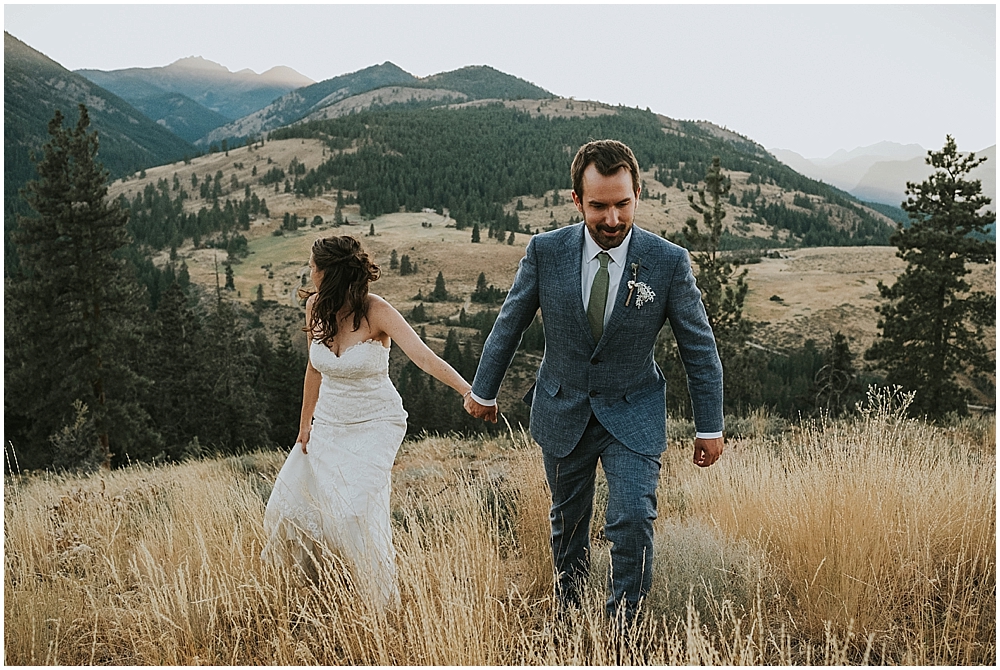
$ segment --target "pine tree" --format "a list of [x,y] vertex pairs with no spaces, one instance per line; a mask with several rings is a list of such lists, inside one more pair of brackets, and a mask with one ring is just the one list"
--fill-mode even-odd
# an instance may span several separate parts
[[[165,292],[155,316],[153,332],[148,340],[151,351],[151,375],[154,381],[149,411],[163,436],[167,455],[174,459],[183,456],[183,449],[195,435],[192,419],[197,413],[198,408],[208,401],[204,387],[197,379],[201,362],[198,357],[198,351],[201,323],[188,304],[188,298],[178,283],[173,283]],[[137,453],[136,458],[143,458],[150,454]]]
[[297,434],[302,400],[302,379],[306,364],[306,354],[294,348],[287,330],[281,329],[276,346],[272,346],[266,335],[258,330],[251,340],[252,349],[258,362],[254,384],[261,395],[270,428],[269,437],[277,446],[287,448],[293,444]]
[[421,302],[412,308],[410,315],[410,320],[417,323],[428,321],[424,304]]
[[441,271],[439,271],[435,281],[435,287],[428,300],[435,301],[446,301],[449,297],[445,284],[445,280]]
[[399,268],[399,263],[397,251],[393,249],[390,255],[390,270],[395,270]]
[[941,151],[929,151],[926,161],[935,171],[922,184],[907,182],[907,200],[901,205],[910,219],[909,228],[900,224],[890,240],[899,250],[896,255],[908,264],[893,286],[878,285],[884,304],[878,307],[880,335],[864,356],[886,370],[886,381],[917,393],[910,412],[938,420],[950,412],[966,415],[970,392],[958,384],[958,375],[987,373],[993,369],[984,335],[986,327],[995,326],[995,295],[973,290],[964,277],[970,272],[965,263],[987,264],[996,261],[995,243],[984,241],[996,214],[984,209],[992,200],[982,194],[981,182],[965,177],[986,158],[959,154],[954,140],[949,134]]
[[234,277],[234,272],[231,265],[226,264],[225,269],[225,284],[224,288],[231,291],[235,290]]
[[851,353],[847,339],[839,330],[833,337],[830,348],[824,354],[824,364],[816,374],[811,392],[815,407],[822,410],[831,416],[840,416],[853,407],[861,398],[862,390],[854,364],[854,355]]
[[260,314],[263,310],[265,306],[263,286],[262,284],[258,284],[256,291],[256,295],[253,307],[256,313]]
[[400,259],[399,270],[399,275],[404,276],[415,273],[411,264],[410,257],[404,253]]
[[688,244],[692,260],[697,267],[696,280],[702,295],[709,323],[713,331],[724,370],[725,395],[728,408],[733,409],[745,405],[754,394],[759,378],[754,372],[756,356],[747,350],[746,343],[752,332],[752,323],[743,319],[743,305],[749,288],[745,280],[747,269],[739,270],[738,265],[720,253],[720,243],[724,229],[723,223],[726,213],[724,204],[730,189],[730,180],[722,172],[719,157],[713,157],[711,165],[706,172],[704,189],[698,189],[698,203],[693,194],[688,194],[689,206],[702,217],[705,229],[701,228],[695,216],[688,218],[682,232]]
[[198,357],[202,363],[193,382],[206,393],[206,399],[191,413],[192,429],[201,442],[223,453],[233,453],[245,447],[254,447],[269,444],[269,423],[266,410],[266,399],[257,384],[261,364],[243,331],[236,305],[220,299],[215,308],[205,321],[198,344]]
[[477,222],[473,227],[471,235],[471,243],[480,243],[481,239],[480,238],[480,230]]
[[444,350],[441,358],[453,366],[456,370],[460,368],[462,364],[462,358],[461,349],[458,340],[456,329],[449,329]]
[[17,274],[5,279],[5,415],[23,430],[7,437],[24,441],[14,446],[35,451],[31,461],[44,465],[51,463],[51,453],[45,453],[47,440],[63,427],[77,424],[81,402],[94,426],[96,461],[109,468],[115,454],[122,455],[129,444],[155,445],[159,439],[139,401],[149,381],[140,375],[141,338],[146,321],[146,300],[129,264],[116,253],[128,245],[127,216],[117,200],[107,200],[107,173],[96,159],[99,144],[96,133],[88,133],[89,116],[85,107],[80,104],[78,121],[74,129],[63,128],[63,115],[57,110],[48,127],[50,138],[37,165],[38,179],[29,183],[23,194],[35,215],[20,218],[13,239],[21,262]]

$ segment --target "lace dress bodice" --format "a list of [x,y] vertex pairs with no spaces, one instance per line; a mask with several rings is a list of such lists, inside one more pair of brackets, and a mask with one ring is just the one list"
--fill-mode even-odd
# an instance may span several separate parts
[[309,350],[311,364],[322,376],[319,398],[314,413],[314,420],[319,423],[343,425],[407,417],[399,395],[388,376],[389,350],[376,340],[367,340],[348,347],[339,356],[322,343],[314,339]]

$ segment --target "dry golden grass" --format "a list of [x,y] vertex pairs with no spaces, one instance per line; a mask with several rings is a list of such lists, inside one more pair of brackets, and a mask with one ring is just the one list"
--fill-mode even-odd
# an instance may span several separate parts
[[[155,468],[139,467],[86,477],[33,476],[7,480],[5,491],[5,662],[11,664],[482,664],[762,664],[821,663],[995,664],[995,431],[992,424],[971,420],[946,430],[903,419],[888,398],[876,398],[870,411],[853,421],[806,424],[776,435],[761,416],[748,423],[752,436],[736,441],[719,464],[704,471],[692,466],[686,439],[664,455],[653,591],[640,629],[616,636],[602,615],[607,545],[595,527],[594,589],[583,608],[564,621],[554,620],[547,527],[547,494],[538,451],[521,434],[490,441],[432,437],[405,443],[396,462],[392,503],[401,605],[382,613],[351,587],[349,571],[335,561],[324,564],[318,583],[260,563],[263,506],[284,454],[262,453]],[[606,497],[599,484],[597,527]]]

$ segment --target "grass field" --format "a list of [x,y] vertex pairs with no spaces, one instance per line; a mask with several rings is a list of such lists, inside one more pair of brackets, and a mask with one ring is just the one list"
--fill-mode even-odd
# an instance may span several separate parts
[[[566,621],[554,619],[547,528],[548,499],[537,446],[516,432],[502,439],[472,440],[432,436],[404,443],[394,465],[392,510],[402,604],[383,614],[351,588],[349,570],[331,561],[317,584],[260,563],[263,509],[284,454],[262,452],[155,468],[140,466],[86,477],[34,476],[8,479],[4,492],[4,662],[8,664],[454,664],[992,664],[996,661],[995,427],[991,420],[969,420],[944,429],[901,418],[903,399],[870,397],[867,409],[852,419],[787,426],[761,414],[729,422],[733,438],[721,462],[706,471],[691,465],[686,425],[673,424],[661,480],[653,590],[639,628],[617,636],[602,616],[607,547],[595,522],[592,597]],[[597,519],[604,513],[599,483]]]

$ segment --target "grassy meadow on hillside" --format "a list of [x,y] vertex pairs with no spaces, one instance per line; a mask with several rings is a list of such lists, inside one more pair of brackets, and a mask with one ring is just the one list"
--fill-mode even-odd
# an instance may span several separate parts
[[335,561],[326,564],[317,584],[260,562],[263,509],[284,453],[264,452],[157,467],[140,466],[88,476],[35,475],[7,480],[5,488],[5,662],[12,664],[454,664],[964,664],[996,664],[995,429],[992,421],[969,419],[945,428],[903,418],[905,399],[870,395],[867,408],[852,419],[787,425],[762,413],[730,422],[731,442],[721,462],[704,471],[690,463],[690,426],[673,422],[661,478],[654,581],[646,616],[637,629],[615,636],[602,615],[607,549],[601,530],[603,492],[599,481],[592,597],[566,620],[554,619],[547,526],[548,500],[538,447],[522,434],[473,441],[431,435],[404,443],[394,466],[392,511],[401,597],[399,608],[380,613],[352,588],[349,571]]

